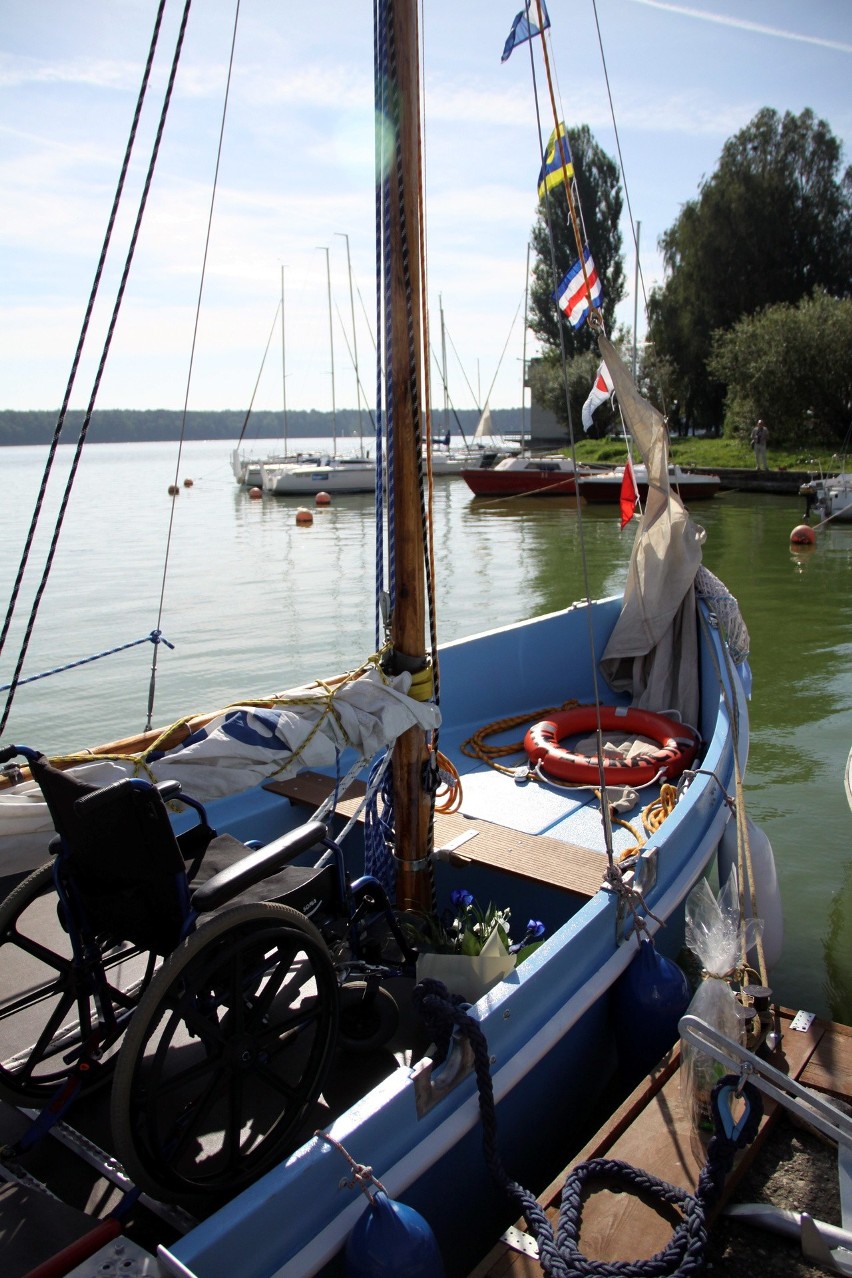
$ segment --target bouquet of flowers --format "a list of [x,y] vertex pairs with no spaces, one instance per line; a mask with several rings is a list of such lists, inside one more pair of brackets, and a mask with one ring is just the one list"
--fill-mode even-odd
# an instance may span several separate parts
[[451,895],[451,906],[439,917],[422,920],[418,940],[420,955],[417,965],[418,980],[428,976],[441,980],[451,989],[473,1002],[505,976],[537,946],[544,934],[544,925],[538,920],[529,920],[522,940],[512,944],[510,937],[510,908],[499,909],[492,903],[483,909],[467,889],[455,889]]

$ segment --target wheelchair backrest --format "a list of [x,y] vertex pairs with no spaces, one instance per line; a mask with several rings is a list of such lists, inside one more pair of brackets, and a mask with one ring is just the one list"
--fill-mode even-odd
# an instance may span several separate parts
[[165,956],[181,941],[190,908],[185,864],[163,800],[156,787],[126,778],[102,789],[80,781],[43,760],[32,763],[32,771],[44,795],[56,827],[63,840],[63,874],[68,880],[68,889],[88,926],[99,934],[105,933]]

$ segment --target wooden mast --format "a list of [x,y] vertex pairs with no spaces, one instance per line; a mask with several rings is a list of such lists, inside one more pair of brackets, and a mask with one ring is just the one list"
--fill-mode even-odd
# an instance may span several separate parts
[[[397,105],[398,163],[390,177],[391,371],[394,434],[393,479],[396,498],[394,532],[396,589],[390,628],[395,670],[421,671],[426,665],[425,551],[420,499],[421,440],[423,333],[420,239],[420,102],[417,0],[392,0],[390,7],[391,95]],[[397,868],[397,904],[400,909],[427,911],[431,906],[430,830],[431,800],[424,785],[426,754],[423,729],[412,728],[397,740],[392,761]]]

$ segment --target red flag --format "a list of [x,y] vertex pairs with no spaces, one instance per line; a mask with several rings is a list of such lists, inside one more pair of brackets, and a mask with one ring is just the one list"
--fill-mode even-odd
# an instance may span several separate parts
[[637,493],[632,465],[628,457],[624,470],[620,493],[621,527],[622,531],[634,516]]

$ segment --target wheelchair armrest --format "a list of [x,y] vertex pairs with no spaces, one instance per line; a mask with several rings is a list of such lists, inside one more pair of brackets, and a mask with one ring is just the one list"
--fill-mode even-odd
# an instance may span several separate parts
[[192,892],[191,907],[199,913],[207,913],[221,906],[244,890],[271,876],[299,855],[327,838],[327,827],[323,822],[313,820],[250,853],[220,872]]
[[165,802],[176,798],[181,792],[181,782],[171,779],[157,783],[155,787]]

